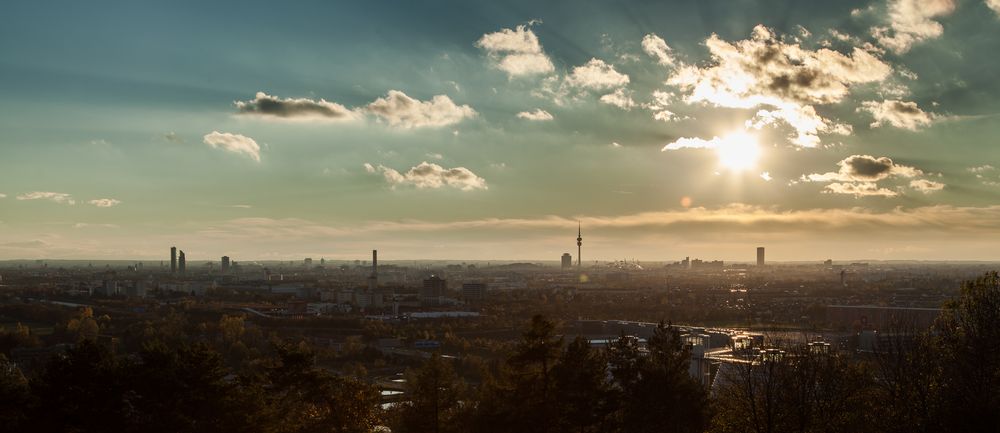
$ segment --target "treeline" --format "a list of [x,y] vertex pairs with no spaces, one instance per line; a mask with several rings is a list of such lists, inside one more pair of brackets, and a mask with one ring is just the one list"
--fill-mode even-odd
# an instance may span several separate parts
[[16,369],[4,368],[0,375],[0,430],[15,432],[368,432],[377,424],[378,391],[365,383],[331,374],[315,366],[312,353],[305,347],[290,345],[276,347],[272,356],[263,358],[240,374],[234,374],[225,364],[219,353],[203,343],[171,347],[161,344],[150,344],[133,356],[117,356],[103,346],[86,340],[63,356],[53,358],[38,376],[27,379]]
[[593,349],[580,338],[565,345],[555,336],[553,324],[536,316],[515,351],[490,379],[473,391],[455,375],[446,359],[434,358],[418,370],[407,372],[409,401],[401,405],[389,421],[395,431],[407,433],[480,432],[586,433],[597,432],[835,433],[846,432],[1000,432],[1000,276],[992,273],[963,285],[959,298],[945,306],[944,313],[930,330],[918,330],[899,323],[897,328],[884,333],[874,353],[841,354],[796,347],[767,356],[738,358],[719,366],[712,389],[708,391],[688,376],[690,355],[675,329],[661,324],[643,349],[634,338],[621,337],[604,352]]
[[[204,342],[150,340],[132,355],[120,356],[86,339],[65,355],[54,359],[39,373],[27,379],[7,362],[0,371],[0,431],[33,432],[367,432],[388,428],[400,433],[589,433],[716,432],[720,433],[893,432],[998,432],[1000,423],[1000,277],[995,272],[966,284],[931,330],[900,329],[881,339],[875,353],[839,354],[792,348],[764,357],[736,358],[718,368],[712,389],[705,388],[689,374],[690,350],[676,329],[662,322],[645,343],[624,335],[601,351],[580,338],[565,342],[554,323],[541,316],[534,317],[509,355],[484,369],[473,384],[465,381],[451,358],[436,355],[421,366],[406,372],[406,400],[383,410],[376,387],[317,367],[309,347],[275,342],[232,365],[224,352]],[[242,328],[231,319],[219,323],[221,341],[237,341]]]

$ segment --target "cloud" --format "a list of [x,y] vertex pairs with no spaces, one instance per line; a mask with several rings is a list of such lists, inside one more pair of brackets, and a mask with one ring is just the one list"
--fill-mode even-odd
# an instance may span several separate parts
[[8,195],[1,193],[0,193],[0,199],[8,197],[6,196]]
[[225,133],[221,133],[216,130],[211,133],[207,134],[203,137],[203,142],[213,148],[220,148],[226,151],[238,154],[244,154],[259,163],[261,161],[260,152],[260,146],[251,138],[239,134]]
[[73,228],[79,229],[86,228],[119,228],[119,226],[115,224],[101,223],[87,223],[80,222],[73,224]]
[[704,66],[690,65],[680,66],[669,78],[667,82],[685,93],[684,100],[689,103],[703,103],[721,107],[746,109],[764,107],[751,122],[760,126],[781,120],[796,130],[792,142],[804,147],[814,147],[820,143],[818,134],[848,132],[843,125],[819,116],[813,106],[840,103],[850,92],[852,87],[861,84],[883,81],[890,76],[892,70],[890,66],[863,49],[855,47],[849,55],[826,48],[811,50],[802,47],[797,43],[787,43],[763,25],[757,25],[749,39],[730,43],[713,34],[705,41],[712,60]]
[[120,200],[108,198],[103,198],[101,199],[96,199],[88,201],[88,203],[97,207],[105,208],[112,207],[119,205],[121,202]]
[[624,88],[618,88],[615,92],[604,95],[600,97],[600,102],[607,104],[612,105],[624,110],[629,111],[637,105],[632,98],[632,94]]
[[458,123],[467,118],[474,118],[478,113],[468,105],[456,105],[447,95],[436,95],[429,101],[421,101],[410,97],[398,90],[390,90],[385,97],[377,99],[366,107],[366,111],[388,122],[389,126],[396,126],[405,128],[440,127]]
[[929,125],[933,119],[933,115],[923,111],[919,108],[915,102],[908,102],[896,100],[886,100],[881,102],[873,101],[864,101],[857,111],[867,111],[873,115],[874,121],[869,125],[873,128],[881,127],[887,124],[895,127],[914,131],[923,126]]
[[363,164],[365,169],[368,173],[381,172],[388,183],[394,187],[401,185],[410,185],[420,189],[438,189],[446,186],[456,188],[465,191],[470,191],[478,189],[488,189],[486,181],[467,168],[461,167],[446,169],[439,165],[425,161],[403,173],[394,169],[380,165],[376,167],[368,163]]
[[852,155],[838,162],[839,170],[835,172],[830,172],[823,174],[811,174],[803,176],[802,181],[823,182],[835,181],[854,182],[872,182],[882,180],[894,176],[912,178],[923,174],[921,170],[908,166],[897,164],[887,157],[875,157],[868,155]]
[[[877,182],[895,177],[906,178],[914,178],[925,174],[920,170],[914,167],[898,164],[887,157],[875,157],[868,155],[852,155],[838,162],[839,171],[820,174],[813,174],[803,175],[800,180],[806,182],[834,182],[824,186],[824,192],[828,193],[847,194],[857,197],[871,196],[894,197],[898,195],[897,191],[879,186]],[[926,193],[942,189],[944,185],[938,182],[922,179],[913,179],[909,184],[911,188]]]
[[257,92],[254,99],[247,101],[238,101],[234,102],[240,114],[287,120],[313,120],[328,121],[351,120],[357,118],[356,113],[342,105],[322,99],[314,100],[303,98],[288,98],[284,99],[261,92]]
[[630,80],[628,75],[617,72],[612,65],[596,58],[593,58],[584,65],[574,67],[571,72],[565,79],[565,83],[570,86],[583,89],[598,90],[607,90],[617,88],[628,84]]
[[185,141],[184,139],[173,132],[169,132],[162,135],[163,139],[169,142],[174,143],[182,143]]
[[643,51],[652,57],[656,59],[659,64],[669,66],[675,63],[672,52],[672,48],[667,45],[666,41],[660,37],[654,34],[648,34],[643,37],[641,44]]
[[985,0],[985,4],[996,13],[1000,16],[1000,0]]
[[967,170],[973,173],[983,173],[993,171],[997,169],[994,166],[987,164],[984,165],[971,167],[970,166]]
[[945,186],[945,184],[925,179],[915,179],[917,180],[912,180],[909,184],[910,187],[925,194],[927,194],[938,191],[942,190]]
[[892,190],[878,186],[875,182],[838,183],[840,182],[826,185],[823,192],[827,193],[844,194],[854,195],[857,198],[869,196],[894,197],[899,194]]
[[578,220],[585,227],[604,230],[608,233],[631,231],[648,236],[666,234],[704,237],[719,236],[728,237],[735,233],[759,235],[778,234],[832,234],[870,238],[871,234],[942,234],[947,237],[962,234],[978,237],[985,233],[1000,234],[1000,205],[980,207],[966,207],[939,205],[910,208],[896,207],[887,211],[877,211],[861,207],[788,210],[772,207],[734,203],[713,208],[699,207],[618,215],[586,215],[564,216],[550,215],[537,218],[490,218],[436,222],[414,220],[398,221],[374,221],[353,227],[341,225],[330,226],[299,219],[244,218],[228,221],[213,230],[212,237],[219,237],[226,233],[239,233],[253,239],[305,239],[329,236],[357,236],[367,238],[374,233],[423,233],[498,232],[506,238],[511,230],[527,237],[533,230],[545,231],[575,229]]
[[903,54],[909,51],[913,45],[929,39],[937,38],[943,34],[943,25],[932,19],[949,15],[956,9],[956,0],[888,0],[888,26],[877,26],[870,29],[871,34],[880,44],[898,54]]
[[678,116],[673,112],[668,109],[674,97],[672,93],[660,90],[657,90],[652,93],[650,102],[643,104],[642,107],[653,112],[652,117],[656,120],[667,122],[678,119]]
[[553,115],[546,111],[541,109],[542,108],[538,108],[533,111],[526,111],[517,113],[516,117],[522,119],[534,121],[549,121],[554,119]]
[[45,192],[38,191],[17,195],[16,200],[47,200],[62,204],[75,205],[76,203],[70,194],[55,192]]
[[513,29],[505,28],[500,31],[483,35],[474,45],[484,50],[495,61],[495,67],[507,73],[510,78],[517,77],[551,73],[554,69],[553,63],[545,53],[536,35],[528,26],[521,25]]
[[721,145],[722,139],[716,136],[709,140],[707,140],[700,138],[692,138],[684,137],[680,138],[675,141],[664,146],[660,151],[668,151],[684,149],[716,149]]
[[798,146],[811,148],[816,147],[820,144],[819,133],[843,135],[850,135],[852,131],[852,126],[831,121],[820,116],[813,106],[805,105],[787,104],[775,110],[759,110],[754,117],[746,122],[747,126],[757,129],[783,121],[793,126],[795,132],[793,136],[789,137],[790,142]]

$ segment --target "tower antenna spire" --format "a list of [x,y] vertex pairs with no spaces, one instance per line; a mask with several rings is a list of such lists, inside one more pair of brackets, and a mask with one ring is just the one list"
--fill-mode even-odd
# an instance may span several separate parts
[[577,262],[578,270],[582,268],[582,259],[581,255],[582,251],[582,225],[578,220],[578,238],[577,236],[578,253],[577,257],[578,263]]

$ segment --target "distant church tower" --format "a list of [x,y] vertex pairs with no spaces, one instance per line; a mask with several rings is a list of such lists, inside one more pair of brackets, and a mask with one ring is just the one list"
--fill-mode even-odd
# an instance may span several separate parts
[[577,262],[578,269],[582,269],[582,255],[581,257],[582,249],[582,227],[578,221],[578,235],[577,239],[578,253],[577,258],[578,264]]

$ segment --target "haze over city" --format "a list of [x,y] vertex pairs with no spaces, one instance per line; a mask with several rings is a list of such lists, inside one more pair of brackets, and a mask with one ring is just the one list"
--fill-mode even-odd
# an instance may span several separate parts
[[6,2],[0,9],[0,227],[0,259],[99,259],[162,260],[167,247],[182,244],[192,259],[215,260],[226,253],[251,260],[356,259],[379,247],[388,260],[553,260],[573,249],[576,224],[582,223],[588,260],[677,260],[686,256],[752,262],[754,247],[766,244],[772,260],[1000,260],[995,244],[1000,231],[1000,126],[996,52],[1000,51],[1000,6],[994,1],[877,1],[821,2],[465,2],[298,2],[277,7],[271,2],[174,2],[158,5],[130,2]]

